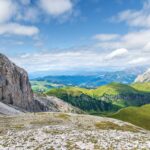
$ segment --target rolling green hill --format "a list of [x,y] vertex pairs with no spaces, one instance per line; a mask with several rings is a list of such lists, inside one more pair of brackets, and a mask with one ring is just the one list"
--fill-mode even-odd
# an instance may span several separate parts
[[149,100],[150,94],[150,92],[149,92],[142,90],[140,91],[138,87],[134,88],[135,85],[133,86],[126,85],[118,83],[113,83],[103,86],[100,87],[96,89],[88,89],[76,87],[65,87],[57,89],[52,89],[45,93],[48,95],[52,95],[62,99],[63,100],[68,102],[75,106],[80,108],[81,109],[89,111],[115,111],[122,108],[130,106],[139,106],[150,103],[150,98]]
[[131,85],[131,86],[137,90],[146,92],[150,92],[150,82],[146,82],[148,83],[135,83]]
[[116,113],[110,116],[111,117],[117,119],[123,120],[124,121],[129,122],[136,125],[146,129],[150,130],[150,104],[146,105],[145,105],[141,107],[130,107],[122,109]]
[[91,90],[79,88],[77,87],[64,87],[62,88],[56,89],[52,89],[49,91],[45,93],[48,95],[55,96],[73,105],[74,106],[79,108],[90,113],[99,113],[107,111],[113,111],[113,112],[118,110],[119,109],[121,108],[116,105],[111,104],[113,103],[102,101],[103,100],[98,100],[90,96],[91,94]]

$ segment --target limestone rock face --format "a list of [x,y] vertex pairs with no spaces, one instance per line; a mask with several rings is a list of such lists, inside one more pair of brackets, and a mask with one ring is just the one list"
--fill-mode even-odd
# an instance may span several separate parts
[[146,72],[141,75],[138,76],[135,80],[135,82],[142,82],[140,83],[146,82],[150,82],[150,70],[149,68]]
[[23,69],[17,66],[13,63],[5,56],[2,54],[0,54],[0,102],[7,104],[13,105],[19,107],[28,111],[32,111],[38,108],[33,108],[35,107],[33,98],[33,94],[31,88],[28,78],[28,76],[27,72]]

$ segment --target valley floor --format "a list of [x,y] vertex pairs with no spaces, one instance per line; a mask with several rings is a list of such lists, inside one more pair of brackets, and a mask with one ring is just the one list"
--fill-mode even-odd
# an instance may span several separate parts
[[148,131],[124,122],[117,120],[103,117],[99,117],[86,115],[66,114],[62,113],[38,113],[36,114],[25,114],[17,116],[0,116],[0,150],[79,150],[106,150],[134,150],[132,149],[140,150],[144,149],[145,150],[150,150],[150,132]]

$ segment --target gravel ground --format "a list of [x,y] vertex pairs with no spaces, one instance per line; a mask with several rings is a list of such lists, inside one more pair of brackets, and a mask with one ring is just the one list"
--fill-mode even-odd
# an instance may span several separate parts
[[0,131],[0,150],[150,150],[150,132],[137,127],[127,123],[113,119],[103,117],[99,117],[84,115],[79,115],[56,113],[41,113],[36,115],[30,114],[13,117],[0,116],[1,121],[0,124],[1,126]]

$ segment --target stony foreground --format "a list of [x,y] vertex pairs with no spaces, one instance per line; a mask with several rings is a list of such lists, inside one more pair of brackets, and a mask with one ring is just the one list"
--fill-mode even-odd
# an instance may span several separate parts
[[0,116],[0,150],[79,150],[108,150],[139,150],[150,150],[150,132],[141,129],[130,124],[125,123],[121,121],[116,120],[107,118],[90,116],[86,115],[81,115],[57,113],[41,113],[37,114],[27,114],[14,117]]

